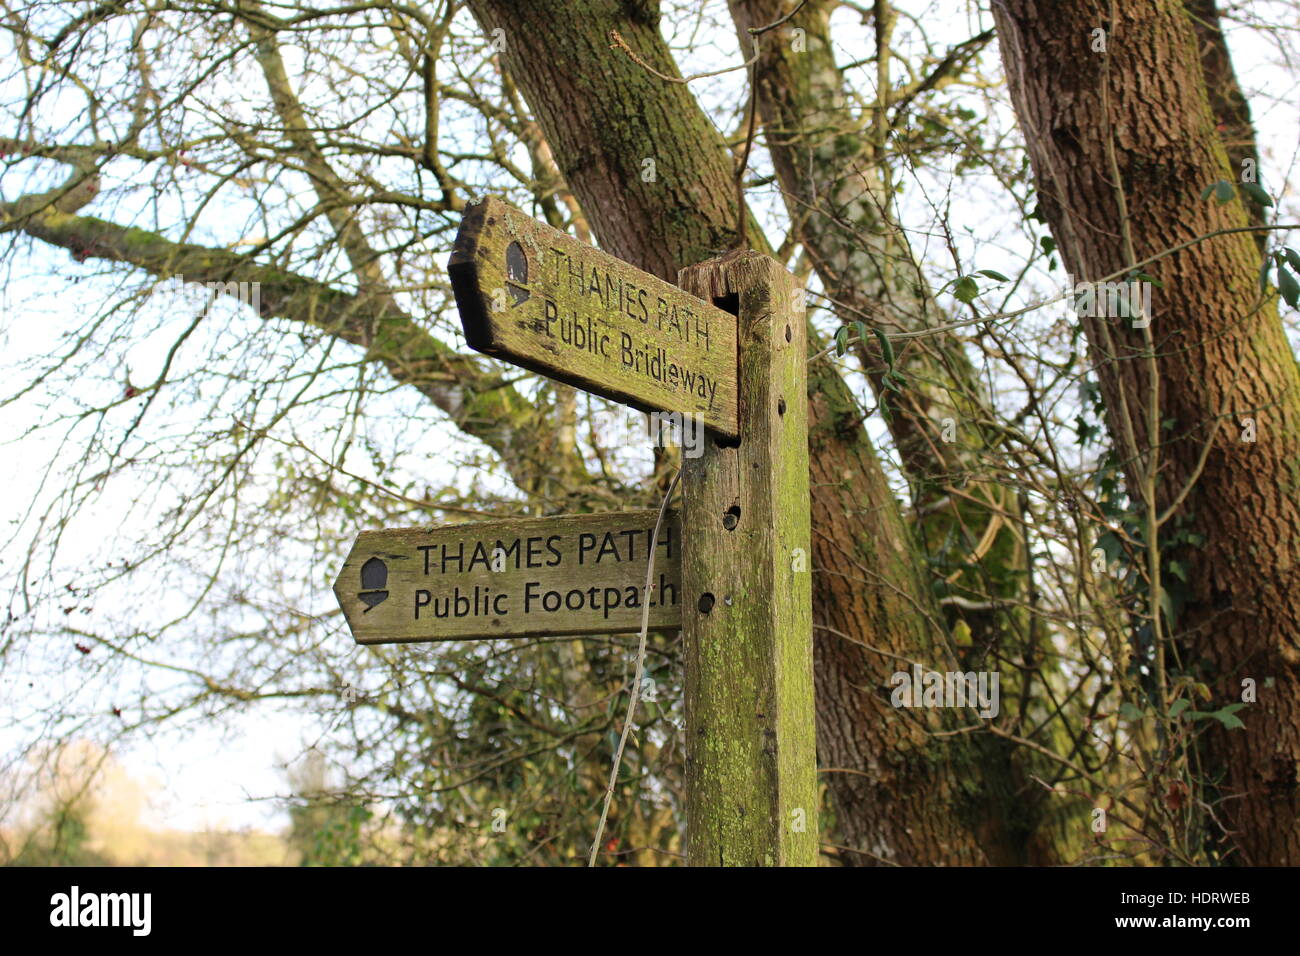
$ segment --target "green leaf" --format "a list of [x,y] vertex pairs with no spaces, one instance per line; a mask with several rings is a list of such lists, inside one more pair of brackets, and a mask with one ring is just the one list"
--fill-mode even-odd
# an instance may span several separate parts
[[1005,275],[993,270],[978,270],[978,274],[984,276],[993,280],[1003,282],[1010,281]]
[[1040,237],[1040,245],[1045,255],[1050,255],[1056,250],[1057,246],[1056,242],[1053,237],[1046,235]]
[[891,343],[887,335],[880,328],[873,328],[872,330],[877,338],[881,348],[884,360],[891,370],[895,364],[895,354]]
[[1300,254],[1289,247],[1284,247],[1283,252],[1287,261],[1293,270],[1300,273]]
[[1134,721],[1143,719],[1143,712],[1129,702],[1123,702],[1119,709],[1120,716],[1127,720]]
[[855,321],[854,326],[857,336],[859,342],[865,344],[867,337],[867,327],[865,323],[861,321]]
[[1215,712],[1212,716],[1216,717],[1223,725],[1227,730],[1245,728],[1244,722],[1231,713],[1226,712],[1226,709]]
[[1161,612],[1171,628],[1176,625],[1176,616],[1171,593],[1167,588],[1162,588],[1160,594],[1160,598]]
[[1268,193],[1255,183],[1241,183],[1239,187],[1243,193],[1247,195],[1259,205],[1267,207],[1273,206],[1273,202]]
[[1123,553],[1122,543],[1114,532],[1108,530],[1097,538],[1096,546],[1102,549],[1105,554],[1108,565],[1118,560]]
[[1181,562],[1174,560],[1168,561],[1168,569],[1170,573],[1177,577],[1185,583],[1187,582],[1187,576],[1185,567]]
[[1214,184],[1214,194],[1217,201],[1221,205],[1231,201],[1235,195],[1235,191],[1232,183],[1225,181],[1219,181]]
[[979,287],[975,280],[969,276],[964,276],[959,278],[955,286],[954,293],[955,298],[964,303],[969,304],[976,298],[979,293]]
[[1259,275],[1259,284],[1261,293],[1266,293],[1269,274],[1272,267],[1272,263],[1266,256]]
[[1176,718],[1185,710],[1190,706],[1190,702],[1185,698],[1180,698],[1174,702],[1170,708],[1169,713],[1169,718]]
[[849,330],[849,326],[843,326],[835,332],[835,347],[837,356],[842,356],[847,352]]
[[1200,197],[1202,201],[1208,199],[1215,189],[1217,184],[1211,184],[1204,189]]
[[1300,300],[1300,284],[1290,272],[1279,266],[1278,271],[1278,285],[1280,293],[1289,306],[1295,308]]

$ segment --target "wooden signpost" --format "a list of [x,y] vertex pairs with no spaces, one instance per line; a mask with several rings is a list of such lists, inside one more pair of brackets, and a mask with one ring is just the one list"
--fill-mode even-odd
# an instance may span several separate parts
[[738,436],[736,327],[734,316],[612,256],[537,221],[499,199],[491,198],[467,207],[448,268],[467,341],[473,349],[639,409],[701,415],[705,426],[731,438]]
[[[424,529],[404,529],[361,532],[333,588],[357,643],[365,644],[473,639],[543,635],[628,633],[640,631],[647,559],[657,511],[635,512],[489,521]],[[657,543],[655,587],[650,600],[650,628],[673,631],[681,627],[680,524],[674,515],[660,529]]]
[[[696,416],[713,434],[698,457],[683,460],[683,505],[660,529],[648,606],[650,628],[683,630],[688,861],[690,865],[817,865],[818,823],[813,698],[805,318],[796,280],[772,258],[740,251],[683,270],[677,288],[533,219],[497,198],[467,206],[448,269],[468,343],[479,351],[643,410]],[[640,631],[654,511],[481,522],[435,528],[361,532],[334,588],[355,639],[362,644]]]

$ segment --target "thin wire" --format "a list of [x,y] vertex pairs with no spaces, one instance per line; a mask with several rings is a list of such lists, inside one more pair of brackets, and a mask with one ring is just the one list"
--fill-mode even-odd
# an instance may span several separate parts
[[651,538],[642,610],[642,619],[633,682],[623,728],[615,755],[598,826],[589,854],[588,867],[594,867],[605,827],[621,761],[633,721],[641,684],[647,643],[650,592],[653,587],[653,577],[658,537],[667,508],[681,475],[680,467],[673,477],[662,501]]

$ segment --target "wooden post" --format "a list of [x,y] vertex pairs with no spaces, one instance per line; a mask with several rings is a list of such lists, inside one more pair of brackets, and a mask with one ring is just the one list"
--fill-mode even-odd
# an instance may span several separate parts
[[688,865],[818,865],[818,790],[816,781],[811,628],[810,513],[806,381],[806,335],[802,293],[792,275],[770,257],[743,250],[680,271],[681,288],[738,316],[740,438],[738,445],[711,433],[702,456],[682,462],[682,563],[686,738],[687,858]]

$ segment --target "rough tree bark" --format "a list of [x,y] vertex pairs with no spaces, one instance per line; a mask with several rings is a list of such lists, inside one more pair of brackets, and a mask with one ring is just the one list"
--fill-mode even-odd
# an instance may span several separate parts
[[[1300,377],[1273,300],[1259,295],[1260,256],[1250,233],[1238,232],[1195,243],[1146,267],[1164,286],[1153,295],[1154,381],[1142,334],[1126,319],[1084,319],[1115,445],[1123,451],[1131,496],[1137,497],[1152,444],[1148,400],[1159,398],[1157,510],[1163,512],[1191,485],[1181,508],[1190,529],[1205,537],[1204,547],[1170,546],[1164,552],[1190,568],[1187,600],[1176,620],[1171,665],[1210,682],[1217,705],[1241,700],[1243,679],[1256,681],[1259,700],[1240,712],[1247,729],[1226,732],[1212,721],[1200,748],[1204,780],[1224,777],[1219,788],[1206,787],[1227,833],[1232,861],[1253,864],[1300,864],[1300,610],[1294,596],[1300,541]],[[1177,0],[1075,0],[1047,5],[1025,0],[1003,0],[992,7],[1011,93],[1026,138],[1044,209],[1069,271],[1081,280],[1098,280],[1172,247],[1218,230],[1246,227],[1251,215],[1239,200],[1222,205],[1199,198],[1210,182],[1236,179],[1212,110],[1189,14]],[[1255,442],[1242,427],[1247,417],[1255,421]],[[1104,30],[1105,54],[1096,51],[1098,30]]]

